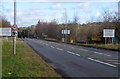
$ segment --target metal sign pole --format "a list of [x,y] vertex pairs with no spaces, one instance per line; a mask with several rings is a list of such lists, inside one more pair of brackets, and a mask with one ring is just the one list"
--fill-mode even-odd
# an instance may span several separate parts
[[[16,28],[16,25],[15,27],[16,23],[16,0],[14,0],[14,24],[13,28]],[[16,54],[16,36],[15,34],[14,39],[13,44],[14,42],[13,46],[14,44],[13,49],[13,53]]]

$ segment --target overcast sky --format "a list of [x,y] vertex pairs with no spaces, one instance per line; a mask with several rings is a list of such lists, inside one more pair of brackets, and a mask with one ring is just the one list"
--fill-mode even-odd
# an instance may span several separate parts
[[[46,2],[36,1],[38,2],[32,1],[22,2],[18,1],[17,4],[17,25],[20,27],[25,27],[36,24],[38,21],[39,20],[50,22],[51,20],[56,19],[59,23],[63,23],[65,18],[65,7],[66,9],[68,22],[73,21],[73,18],[75,14],[77,15],[79,19],[79,23],[85,23],[92,20],[95,21],[97,21],[100,16],[101,19],[103,11],[108,10],[113,13],[118,11],[118,2],[114,1],[110,2],[87,2],[89,1],[82,2],[84,1],[80,2],[81,1],[75,2]],[[7,20],[11,22],[12,25],[13,23],[13,14],[14,16],[13,10],[14,10],[13,6],[13,2],[9,1],[4,1],[6,2],[1,2],[3,3],[2,6],[2,13],[6,18]]]

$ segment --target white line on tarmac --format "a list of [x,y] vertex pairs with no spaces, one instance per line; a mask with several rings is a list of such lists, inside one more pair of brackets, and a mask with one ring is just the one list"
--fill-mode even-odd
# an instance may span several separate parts
[[47,46],[49,45],[47,44],[46,44]]
[[102,55],[104,54],[99,52],[95,52],[93,53]]
[[58,50],[64,51],[62,50],[64,49],[59,48],[55,48]]
[[51,48],[56,48],[53,46],[51,46]]
[[93,52],[96,54],[108,56],[112,56],[110,55],[98,52]]
[[75,55],[75,53],[70,51],[66,51],[69,53]]
[[104,62],[94,59],[90,58],[87,58],[90,60],[103,64],[113,67],[117,67],[118,66],[114,65]]
[[74,47],[70,47],[73,49],[74,49]]
[[87,51],[89,50],[83,49],[78,49],[83,51]]
[[104,54],[106,56],[110,56],[112,55]]
[[66,51],[69,53],[77,56],[81,56],[80,55],[70,51]]
[[75,55],[80,56],[79,54],[75,54]]

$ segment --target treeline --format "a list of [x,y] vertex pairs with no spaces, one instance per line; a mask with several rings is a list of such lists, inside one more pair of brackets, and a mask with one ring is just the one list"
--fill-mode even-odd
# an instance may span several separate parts
[[[67,39],[68,41],[73,40],[76,42],[85,42],[90,43],[94,42],[98,43],[102,43],[104,42],[103,33],[103,29],[115,29],[116,33],[115,34],[116,37],[120,37],[120,29],[119,25],[120,23],[118,22],[98,22],[94,23],[90,23],[81,25],[80,24],[76,24],[72,23],[66,25],[68,26],[66,28],[70,30],[71,31],[70,35],[67,35]],[[31,38],[37,38],[41,39],[48,38],[53,38],[59,40],[61,40],[63,38],[63,34],[62,36],[61,32],[65,27],[65,24],[59,24],[51,22],[52,23],[39,23],[38,21],[38,24],[27,28],[20,28],[19,30],[19,34],[20,32],[23,38],[27,37],[28,39],[28,37]]]
[[[93,22],[85,24],[79,24],[76,22],[69,23],[65,24],[58,24],[54,19],[53,21],[49,23],[37,21],[39,22],[35,25],[33,25],[29,27],[25,28],[26,27],[22,28],[18,28],[20,29],[19,32],[20,35],[18,36],[21,37],[26,38],[24,37],[35,38],[43,39],[46,38],[53,38],[61,41],[62,37],[63,39],[63,34],[62,36],[61,31],[65,29],[66,27],[69,31],[70,29],[70,34],[66,36],[67,40],[67,41],[74,40],[74,42],[89,43],[104,43],[105,39],[103,37],[103,29],[115,29],[115,43],[118,43],[120,40],[120,23],[119,19],[117,15],[113,16],[108,15],[110,14],[105,13],[103,17],[103,21],[99,22]],[[110,40],[112,39],[107,39]]]
[[0,19],[0,27],[4,28],[5,27],[11,27],[11,24],[10,23],[5,17],[1,16]]

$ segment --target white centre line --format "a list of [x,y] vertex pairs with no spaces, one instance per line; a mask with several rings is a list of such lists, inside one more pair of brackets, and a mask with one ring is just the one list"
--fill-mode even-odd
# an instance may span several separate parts
[[99,52],[95,52],[93,53],[102,55],[104,54]]
[[110,55],[98,52],[93,52],[96,54],[108,56],[112,56]]
[[75,53],[70,51],[66,51],[69,53],[75,55]]
[[55,48],[58,50],[64,51],[62,50],[64,49],[59,48]]
[[118,66],[114,65],[104,62],[94,59],[90,58],[87,58],[90,60],[103,64],[113,67],[117,67]]
[[89,50],[83,49],[78,49],[83,51],[87,51]]
[[65,45],[64,45],[62,46],[67,46]]
[[46,44],[47,46],[49,45],[47,44]]
[[81,56],[80,55],[70,51],[66,51],[69,53],[77,56]]
[[53,46],[51,46],[51,48],[56,48]]
[[73,49],[74,49],[74,47],[70,47]]
[[106,56],[110,56],[112,55],[104,54]]
[[79,56],[81,55],[77,54],[75,55]]

